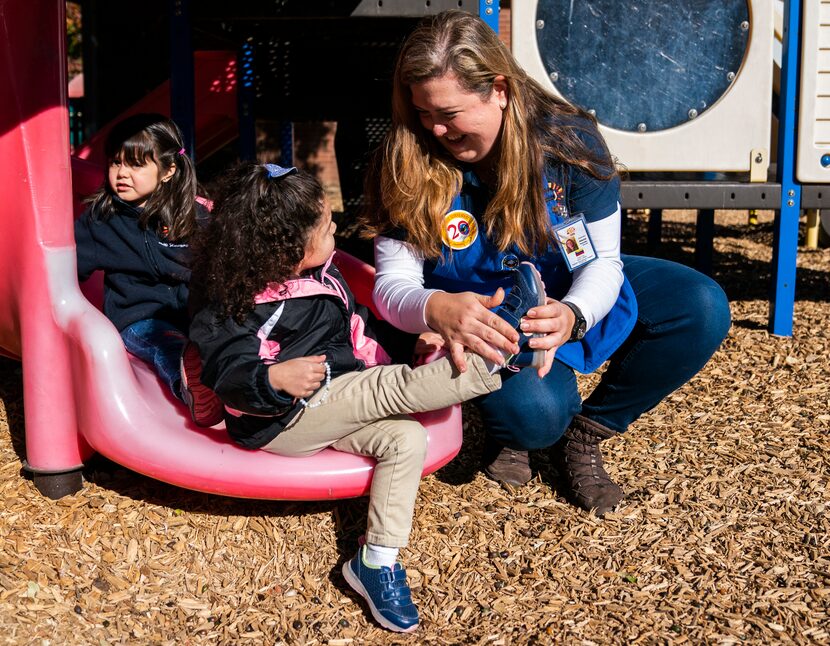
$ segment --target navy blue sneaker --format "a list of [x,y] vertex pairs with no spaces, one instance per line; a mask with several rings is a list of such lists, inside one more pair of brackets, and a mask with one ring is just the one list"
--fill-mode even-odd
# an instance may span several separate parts
[[382,566],[373,566],[365,562],[364,557],[366,548],[364,544],[355,557],[343,565],[342,572],[349,585],[367,601],[370,611],[377,622],[386,629],[398,632],[412,632],[417,628],[419,621],[417,607],[412,603],[410,589],[407,583],[405,571],[400,563],[395,563],[393,568]]
[[526,261],[521,263],[513,273],[513,286],[502,304],[495,310],[496,314],[505,320],[519,332],[520,337],[518,342],[520,353],[505,358],[505,367],[532,367],[537,369],[543,366],[545,361],[545,351],[533,349],[528,345],[528,341],[534,336],[544,336],[539,334],[533,335],[524,334],[519,327],[521,319],[531,308],[544,305],[546,301],[545,288],[539,273],[532,263]]

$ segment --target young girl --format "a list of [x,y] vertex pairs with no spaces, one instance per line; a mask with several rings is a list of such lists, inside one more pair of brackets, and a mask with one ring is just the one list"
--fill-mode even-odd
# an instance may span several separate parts
[[[88,199],[89,207],[74,225],[79,282],[84,282],[96,270],[104,270],[104,313],[116,326],[129,352],[150,364],[175,396],[187,403],[197,423],[218,423],[221,419],[221,404],[214,398],[205,410],[196,411],[195,405],[202,402],[182,386],[180,364],[187,341],[188,317],[188,283],[190,278],[188,240],[196,231],[197,221],[207,214],[196,201],[197,182],[194,166],[183,146],[182,135],[174,122],[160,115],[138,114],[127,118],[114,127],[105,142],[105,153],[109,163],[106,178],[101,188]],[[190,387],[198,396],[200,384],[196,383]]]
[[[309,456],[327,447],[377,458],[371,487],[365,543],[342,570],[347,582],[366,599],[374,618],[387,629],[406,632],[416,629],[419,615],[411,600],[404,569],[396,560],[399,548],[407,544],[426,448],[425,429],[407,414],[442,408],[495,390],[502,385],[497,366],[489,366],[478,355],[468,355],[469,369],[460,374],[446,358],[416,368],[389,364],[384,350],[372,339],[350,291],[333,262],[335,224],[321,186],[311,175],[271,164],[245,164],[227,174],[211,220],[197,246],[194,272],[210,304],[195,315],[189,335],[199,347],[203,362],[202,380],[224,400],[227,431],[238,444],[287,456]],[[525,311],[544,297],[544,289],[531,265],[516,272],[516,283],[508,298],[494,314],[510,320],[516,328]]]

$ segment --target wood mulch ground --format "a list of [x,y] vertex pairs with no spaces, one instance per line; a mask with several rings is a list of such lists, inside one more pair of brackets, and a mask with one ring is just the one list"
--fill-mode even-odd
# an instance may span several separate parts
[[[189,492],[142,477],[104,460],[88,466],[84,490],[56,502],[43,498],[21,473],[24,434],[21,371],[17,363],[0,360],[0,644],[367,644],[374,643],[497,644],[720,643],[830,643],[830,374],[830,250],[800,250],[793,338],[775,338],[766,331],[772,236],[772,215],[763,212],[759,226],[748,226],[745,212],[717,213],[715,275],[731,296],[734,325],[723,347],[701,374],[606,447],[608,469],[629,495],[619,510],[602,520],[569,507],[555,491],[554,475],[543,453],[535,457],[539,475],[528,487],[509,492],[479,474],[480,424],[467,410],[465,447],[457,460],[422,482],[410,548],[402,552],[423,622],[416,636],[397,636],[378,629],[343,580],[338,568],[352,553],[365,521],[365,500],[299,504],[234,500]],[[660,255],[691,263],[695,230],[691,213],[667,213]],[[627,225],[625,249],[642,252],[647,218],[635,214]],[[595,377],[581,380],[587,390]]]

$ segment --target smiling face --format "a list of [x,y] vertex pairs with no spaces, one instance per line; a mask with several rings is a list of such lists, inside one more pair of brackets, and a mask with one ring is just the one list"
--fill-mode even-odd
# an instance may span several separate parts
[[332,213],[330,204],[327,198],[324,198],[322,204],[322,213],[317,223],[311,231],[305,246],[305,254],[297,270],[298,274],[302,272],[325,264],[333,252],[335,247],[334,234],[337,226],[332,219]]
[[421,123],[455,159],[475,165],[488,163],[496,151],[503,120],[503,113],[508,101],[506,85],[502,77],[497,77],[489,94],[484,97],[477,93],[466,91],[451,72],[441,76],[410,85],[413,106],[419,116]]
[[113,191],[120,199],[137,207],[142,207],[157,188],[159,184],[168,180],[172,177],[176,169],[174,163],[164,174],[160,174],[158,165],[151,159],[146,159],[144,165],[132,165],[124,159],[120,153],[111,160],[108,171],[108,180]]

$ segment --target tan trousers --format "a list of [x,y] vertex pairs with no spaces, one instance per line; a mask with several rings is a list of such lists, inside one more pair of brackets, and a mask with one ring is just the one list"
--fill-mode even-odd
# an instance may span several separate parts
[[[340,376],[331,381],[327,398],[320,406],[306,408],[272,441],[262,449],[285,456],[309,456],[329,446],[341,451],[377,458],[370,490],[366,540],[373,544],[391,547],[406,546],[411,529],[414,506],[426,452],[426,433],[424,428],[407,414],[439,409],[497,390],[502,385],[499,374],[490,375],[483,359],[477,355],[467,353],[468,371],[461,374],[447,357],[415,368],[404,365],[380,366]],[[321,389],[308,403],[313,404],[324,396]]]

